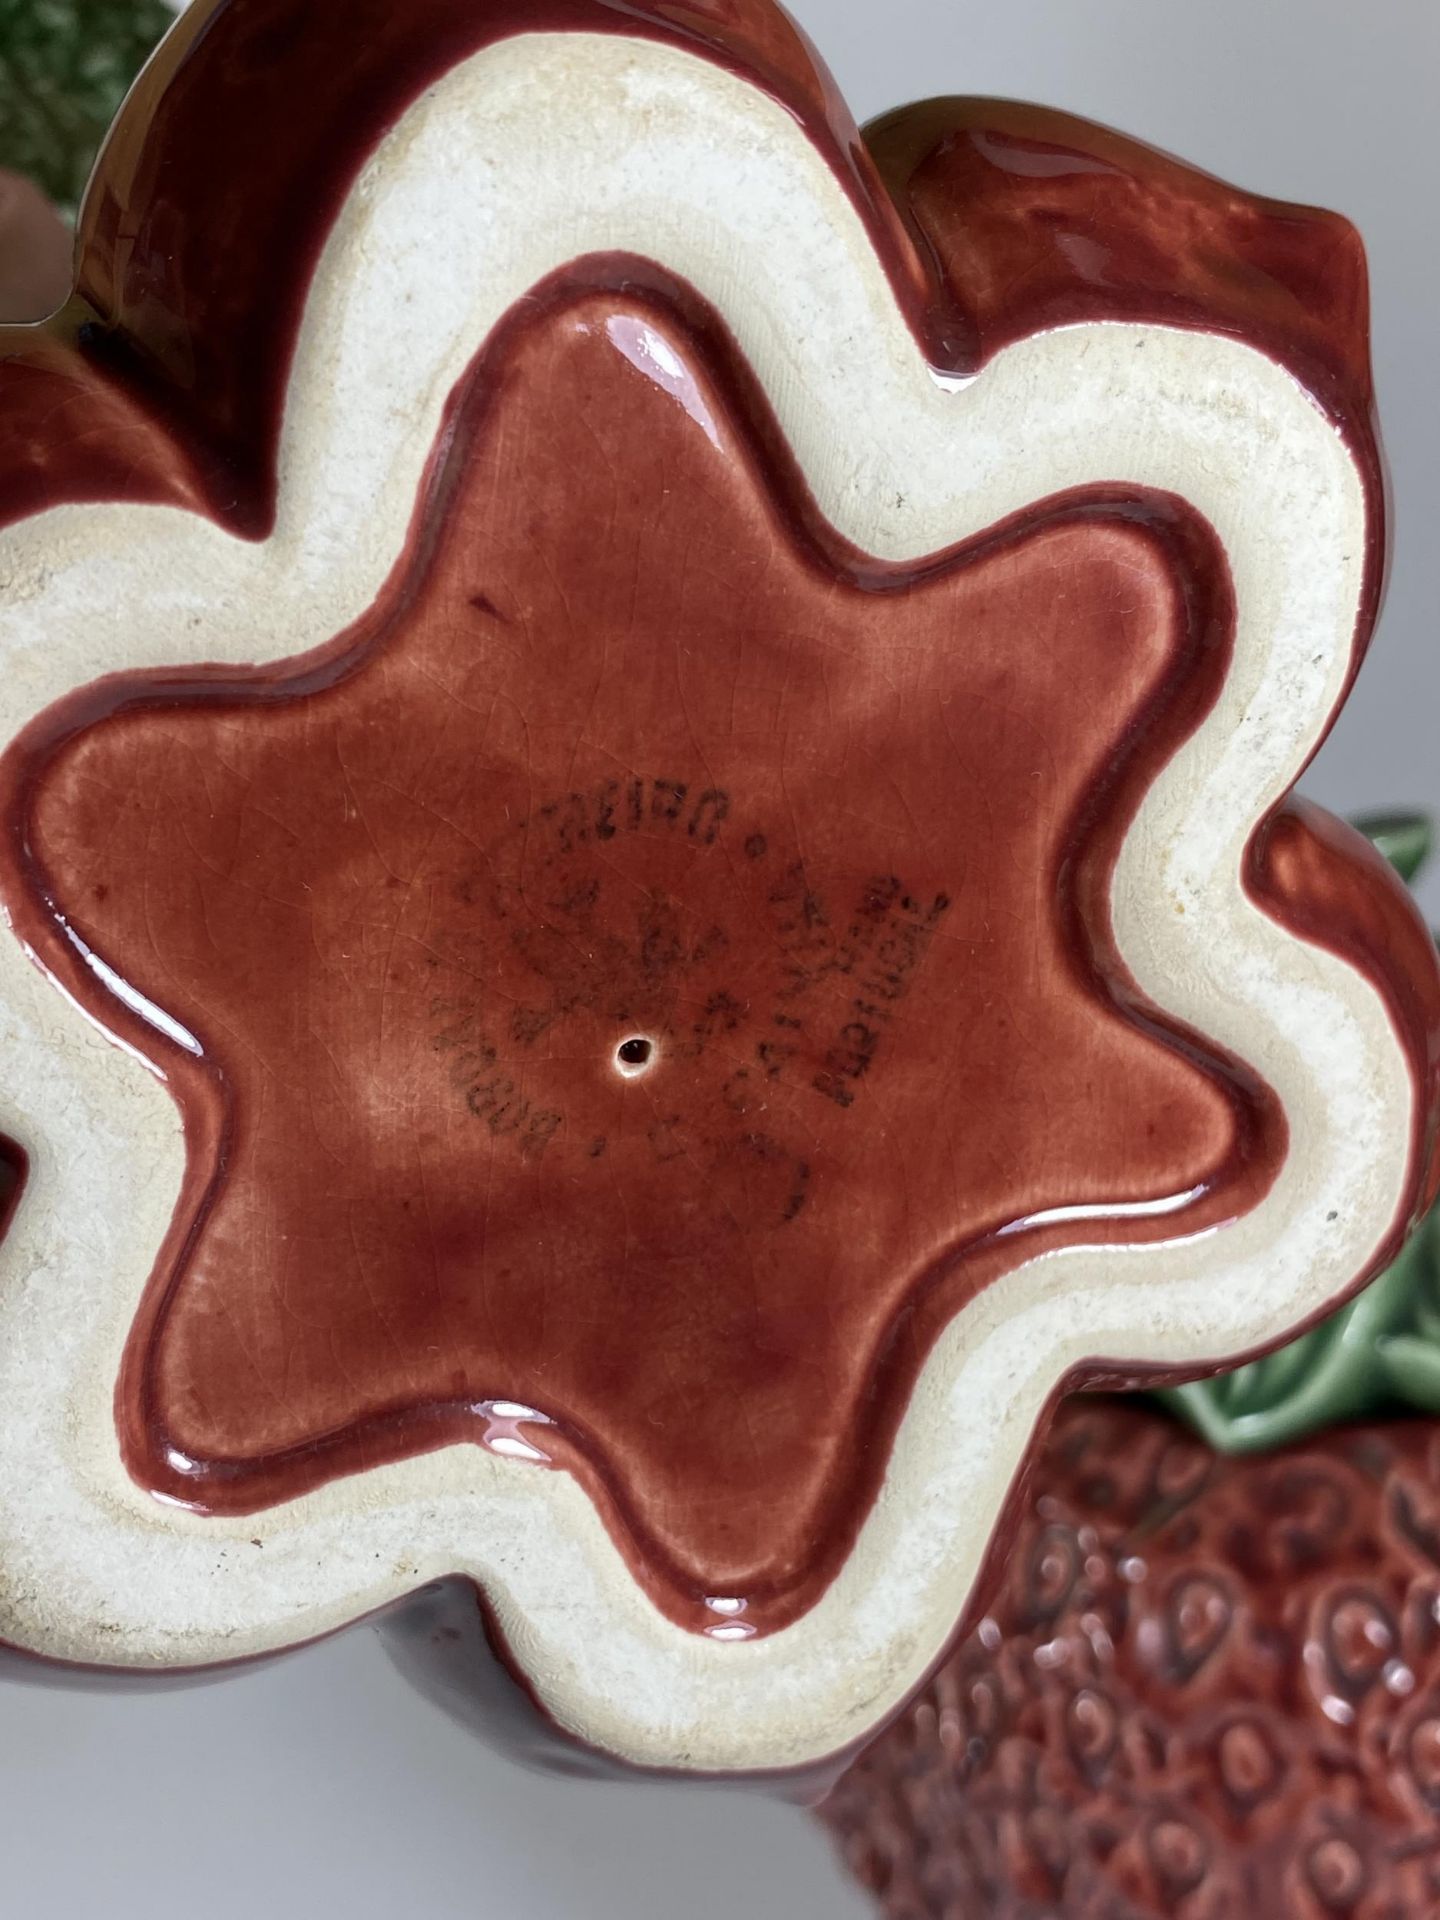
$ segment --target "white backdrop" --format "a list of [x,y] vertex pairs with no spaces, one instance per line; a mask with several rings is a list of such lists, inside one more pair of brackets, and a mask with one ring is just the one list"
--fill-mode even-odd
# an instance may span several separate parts
[[[0,1692],[0,1832],[4,1912],[79,1920],[304,1919],[321,1910],[358,1920],[719,1920],[856,1920],[868,1910],[834,1870],[824,1838],[794,1810],[731,1792],[581,1785],[532,1777],[492,1756],[408,1692],[364,1629],[278,1666],[189,1692],[113,1697],[11,1686]],[[1045,101],[1112,123],[1264,193],[1334,205],[1358,222],[1371,250],[1379,395],[1396,490],[1396,563],[1379,639],[1348,713],[1305,785],[1339,810],[1400,802],[1440,806],[1440,758],[1433,745],[1440,694],[1436,610],[1440,603],[1440,387],[1435,362],[1440,283],[1433,107],[1440,68],[1440,6],[1422,0],[1012,0],[1006,7],[963,7],[954,0],[796,0],[795,6],[862,120],[902,100],[939,92],[984,92]],[[1440,913],[1440,883],[1430,881],[1426,901]]]

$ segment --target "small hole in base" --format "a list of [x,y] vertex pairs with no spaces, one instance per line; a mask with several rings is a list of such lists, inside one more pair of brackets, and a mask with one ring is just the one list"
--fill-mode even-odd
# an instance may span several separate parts
[[643,1036],[632,1036],[621,1042],[616,1050],[615,1059],[618,1070],[627,1077],[633,1077],[644,1071],[651,1063],[654,1053],[653,1041]]

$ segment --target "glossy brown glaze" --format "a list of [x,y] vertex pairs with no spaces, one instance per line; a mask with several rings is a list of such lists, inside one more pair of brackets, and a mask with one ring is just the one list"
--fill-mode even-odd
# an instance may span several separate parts
[[[1435,938],[1411,895],[1397,884],[1393,867],[1360,831],[1311,803],[1294,798],[1276,812],[1252,842],[1247,863],[1246,884],[1257,902],[1308,942],[1336,953],[1369,977],[1388,1004],[1397,1031],[1403,1036],[1424,1092],[1415,1147],[1416,1164],[1425,1179],[1418,1210],[1427,1210],[1440,1190],[1440,1156],[1436,1147],[1440,1124],[1440,983],[1433,964]],[[1404,1235],[1397,1233],[1392,1255]]]
[[[751,379],[706,311],[644,263],[586,262],[486,348],[458,398],[401,568],[361,627],[284,672],[125,676],[53,709],[7,759],[6,902],[47,966],[101,1021],[161,1064],[185,1114],[190,1176],[129,1348],[116,1402],[127,1460],[144,1485],[207,1511],[244,1511],[377,1461],[467,1437],[576,1471],[655,1596],[676,1618],[771,1629],[823,1589],[869,1507],[908,1388],[940,1327],[1004,1265],[1083,1230],[1044,1214],[1094,1208],[1113,1241],[1205,1227],[1254,1203],[1284,1152],[1284,1124],[1266,1088],[1140,1003],[1109,940],[1105,891],[1117,843],[1149,779],[1212,701],[1230,646],[1230,586],[1209,532],[1174,501],[1141,493],[1063,499],[911,574],[863,562],[820,525]],[[727,63],[785,101],[852,194],[931,360],[962,372],[1033,327],[1102,316],[1216,327],[1292,366],[1348,438],[1377,492],[1358,249],[1343,221],[1259,202],[1068,117],[944,103],[891,117],[864,149],[794,28],[753,0],[676,11],[602,4],[353,6],[343,61],[323,17],[288,0],[233,0],[189,13],[125,113],[85,210],[79,294],[53,327],[0,339],[1,519],[72,499],[172,500],[255,534],[270,523],[279,404],[307,281],[335,208],[378,138],[429,80],[518,24],[650,34]],[[1336,944],[1401,1004],[1394,907],[1348,912],[1383,883],[1322,832],[1272,889],[1258,851],[1251,885],[1268,912]],[[1428,1073],[1433,961],[1404,1028]],[[638,1035],[658,1049],[640,1078],[619,1075],[615,1048]],[[134,1012],[134,991],[164,1011],[171,1038]],[[134,989],[122,1005],[86,954]]]
[[1054,109],[1011,101],[956,96],[913,103],[880,117],[863,130],[868,153],[930,271],[928,303],[919,324],[937,361],[980,366],[1005,346],[1039,329],[1088,321],[1140,321],[1228,332],[1293,370],[1346,436],[1366,477],[1374,520],[1355,663],[1357,670],[1378,609],[1389,533],[1384,516],[1386,478],[1375,429],[1366,262],[1361,237],[1343,215],[1251,194],[1123,134]]
[[[78,296],[44,341],[0,329],[0,406],[8,454],[0,474],[0,521],[34,510],[36,499],[163,499],[204,508],[242,531],[261,532],[271,521],[280,398],[309,277],[335,210],[376,142],[424,87],[463,58],[521,28],[636,34],[675,44],[734,69],[784,104],[831,163],[871,231],[902,307],[935,366],[967,374],[1004,343],[1041,328],[1092,318],[1140,319],[1221,330],[1254,343],[1296,371],[1356,447],[1381,491],[1372,424],[1364,256],[1353,227],[1335,214],[1268,201],[1225,185],[1139,143],[1056,110],[997,101],[937,100],[899,109],[860,134],[808,40],[769,0],[489,0],[417,0],[405,9],[367,0],[348,6],[343,60],[326,15],[285,0],[195,0],[122,110],[82,210]],[[99,406],[127,444],[125,469],[42,428],[58,405],[78,424]],[[38,355],[48,383],[31,376]]]
[[[139,81],[117,121],[81,212],[77,297],[56,333],[66,342],[65,405],[81,419],[96,400],[128,415],[132,467],[123,481],[81,456],[35,475],[8,456],[0,480],[0,521],[32,510],[37,484],[53,499],[191,500],[198,483],[207,511],[245,533],[263,533],[273,514],[275,444],[290,353],[313,266],[340,203],[376,142],[426,87],[465,58],[520,31],[611,33],[671,43],[733,69],[780,101],[809,129],[869,225],[907,309],[918,312],[925,274],[865,156],[853,122],[805,36],[771,0],[424,0],[400,9],[383,0],[350,0],[339,58],[334,19],[290,0],[195,0]],[[0,332],[0,415],[18,437],[43,420],[48,397],[29,379],[30,340]]]
[[977,366],[1030,331],[1087,320],[1137,320],[1232,331],[1297,369],[1336,417],[1365,416],[1373,397],[1368,340],[1369,307],[1364,252],[1357,232],[1341,215],[1254,196],[1126,136],[1054,109],[1016,102],[958,96],[898,107],[863,130],[867,149],[921,251],[932,265],[932,328],[965,320],[965,336],[952,339],[951,354]]
[[[1107,935],[1106,884],[1117,841],[1156,767],[1205,711],[1228,661],[1231,602],[1209,535],[1168,499],[1063,499],[917,573],[867,564],[820,537],[745,376],[690,302],[577,291],[565,280],[496,343],[458,402],[401,573],[362,628],[285,672],[118,677],[52,709],[6,759],[6,902],[48,970],[163,1069],[184,1108],[193,1172],[128,1353],[118,1403],[130,1469],[156,1491],[212,1511],[249,1510],[375,1460],[494,1431],[496,1402],[537,1411],[503,1434],[590,1481],[664,1605],[702,1627],[707,1595],[745,1600],[745,1626],[772,1627],[811,1601],[845,1552],[932,1334],[1020,1247],[1196,1232],[1253,1205],[1284,1153],[1284,1121],[1255,1080],[1137,1004]],[[108,992],[96,961],[179,1025],[171,1039]],[[616,1050],[635,1038],[655,1051],[634,1079]]]
[[[340,68],[321,18],[278,0],[198,0],[137,86],[102,158],[82,222],[82,268],[78,296],[44,334],[0,329],[0,521],[66,500],[168,500],[256,532],[270,521],[279,399],[307,277],[337,203],[382,130],[431,77],[524,22],[650,34],[718,59],[757,80],[798,115],[868,219],[901,301],[935,365],[969,372],[1008,342],[1042,326],[1120,317],[1224,329],[1261,347],[1305,379],[1361,455],[1376,507],[1384,490],[1374,438],[1363,247],[1340,216],[1248,195],[1127,137],[1055,110],[995,100],[941,99],[899,109],[868,126],[862,145],[827,73],[795,26],[759,0],[677,9],[586,0],[473,7],[458,0],[422,0],[402,13],[375,3],[352,8],[353,35]],[[1378,597],[1384,547],[1377,517],[1357,666]],[[288,127],[285,142],[269,138],[270,118]]]
[[901,1718],[854,1766],[821,1811],[888,1920],[964,1915],[964,1920],[1230,1920],[1242,1913],[1302,1920],[1430,1920],[1440,1902],[1440,1526],[1434,1491],[1439,1463],[1433,1422],[1400,1422],[1353,1430],[1266,1459],[1220,1460],[1156,1411],[1076,1399],[1066,1404],[1038,1462],[1002,1587],[979,1625]]

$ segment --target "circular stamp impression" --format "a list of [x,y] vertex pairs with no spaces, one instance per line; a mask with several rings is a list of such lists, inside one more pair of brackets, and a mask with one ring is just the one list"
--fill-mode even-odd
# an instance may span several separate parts
[[[749,1207],[763,1189],[763,1214],[778,1225],[799,1217],[812,1193],[809,1140],[854,1105],[884,1052],[887,1030],[950,903],[943,894],[920,900],[893,873],[870,876],[845,894],[816,880],[787,834],[753,817],[729,790],[669,773],[607,778],[552,798],[509,827],[453,878],[436,954],[462,988],[434,995],[430,1044],[446,1058],[452,1091],[497,1141],[509,1140],[524,1158],[598,1162],[622,1144],[660,1167],[685,1162],[712,1180],[743,1171]],[[632,1090],[645,1104],[639,1113],[615,1099]]]

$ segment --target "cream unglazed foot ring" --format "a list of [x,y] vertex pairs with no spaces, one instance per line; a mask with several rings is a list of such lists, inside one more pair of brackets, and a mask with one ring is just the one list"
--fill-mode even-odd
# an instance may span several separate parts
[[[344,36],[292,0],[204,0],[178,21],[121,114],[82,213],[76,295],[50,323],[3,335],[0,1027],[0,1119],[26,1172],[0,1253],[0,1637],[46,1660],[143,1673],[259,1657],[382,1613],[407,1664],[482,1695],[481,1626],[556,1729],[631,1765],[730,1775],[814,1767],[864,1739],[906,1700],[980,1602],[1006,1539],[1017,1477],[1061,1385],[1179,1378],[1274,1343],[1348,1294],[1392,1254],[1431,1190],[1440,984],[1428,935],[1380,858],[1289,790],[1335,717],[1370,632],[1383,548],[1358,242],[1337,218],[1261,202],[1069,117],[961,100],[902,110],[858,140],[803,41],[769,4],[616,12],[596,3],[357,7]],[[1104,276],[1073,237],[1105,231]]]

